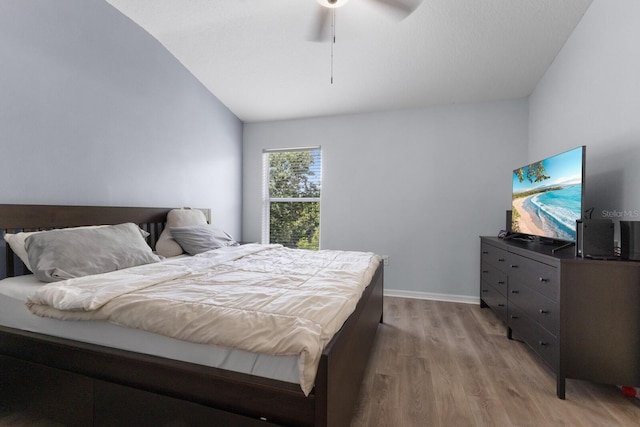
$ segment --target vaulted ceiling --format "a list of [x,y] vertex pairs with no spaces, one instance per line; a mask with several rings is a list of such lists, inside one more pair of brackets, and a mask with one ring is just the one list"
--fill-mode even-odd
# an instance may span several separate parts
[[[317,35],[318,17],[323,9],[316,0],[106,0],[151,34],[223,103],[244,122],[252,122],[425,107],[438,104],[468,103],[525,97],[531,93],[589,6],[592,0],[350,0],[335,10],[335,44]],[[330,12],[326,23],[330,33],[332,20]],[[402,13],[395,6],[408,5]]]

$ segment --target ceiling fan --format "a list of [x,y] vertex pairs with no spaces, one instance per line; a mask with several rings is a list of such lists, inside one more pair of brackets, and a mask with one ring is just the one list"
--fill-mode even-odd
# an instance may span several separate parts
[[[316,16],[314,27],[309,37],[310,41],[323,41],[330,40],[332,35],[331,32],[332,20],[335,16],[335,9],[344,5],[350,0],[317,0],[320,6]],[[423,0],[367,0],[369,1],[384,6],[387,12],[401,19],[408,17],[420,4]]]

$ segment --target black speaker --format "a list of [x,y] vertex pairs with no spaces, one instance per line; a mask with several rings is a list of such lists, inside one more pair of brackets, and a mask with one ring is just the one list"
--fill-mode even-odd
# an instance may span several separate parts
[[576,256],[592,258],[608,258],[614,256],[614,225],[612,221],[608,219],[585,219],[576,221]]
[[620,226],[621,258],[627,260],[640,261],[640,221],[620,221]]
[[506,225],[505,230],[509,233],[513,232],[512,231],[512,211],[510,210],[506,210]]

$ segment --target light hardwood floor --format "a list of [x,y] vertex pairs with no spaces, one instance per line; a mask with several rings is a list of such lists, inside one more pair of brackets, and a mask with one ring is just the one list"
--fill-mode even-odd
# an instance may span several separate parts
[[352,427],[394,426],[640,426],[640,400],[625,397],[618,387],[567,379],[566,400],[556,399],[555,374],[521,342],[506,339],[506,329],[489,309],[475,305],[385,297],[384,324],[380,325],[375,347],[363,385],[359,406],[352,423]]
[[[352,423],[352,427],[476,426],[640,426],[640,400],[626,398],[617,387],[568,379],[566,401],[555,397],[555,376],[523,343],[508,340],[503,326],[490,311],[475,305],[385,297],[384,323],[379,328],[375,347],[362,388],[360,403]],[[0,426],[24,426],[53,427],[57,424],[16,414],[0,414]]]

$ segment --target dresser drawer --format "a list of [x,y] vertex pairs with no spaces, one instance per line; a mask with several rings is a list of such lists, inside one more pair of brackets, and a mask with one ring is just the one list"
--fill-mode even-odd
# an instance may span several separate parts
[[559,329],[559,304],[555,302],[535,291],[531,288],[522,284],[515,280],[509,282],[509,293],[508,298],[510,306],[514,304],[532,319],[543,327],[557,338]]
[[500,320],[502,320],[506,325],[507,321],[507,298],[501,294],[494,288],[490,285],[483,281],[481,284],[481,293],[480,297],[494,312]]
[[483,261],[481,268],[481,280],[489,284],[499,292],[506,297],[507,295],[507,275],[503,272],[493,265]]
[[525,341],[532,349],[536,353],[556,372],[558,372],[559,366],[559,343],[557,338],[541,327],[514,304],[510,304],[508,312],[508,325],[511,329],[513,334]]
[[481,243],[481,256],[482,264],[487,263],[496,267],[506,273],[508,268],[507,261],[507,251],[503,249],[485,243]]
[[514,254],[510,252],[508,260],[508,275],[510,280],[514,280],[518,283],[523,284],[532,288],[538,292],[554,301],[559,301],[559,273],[556,267]]

